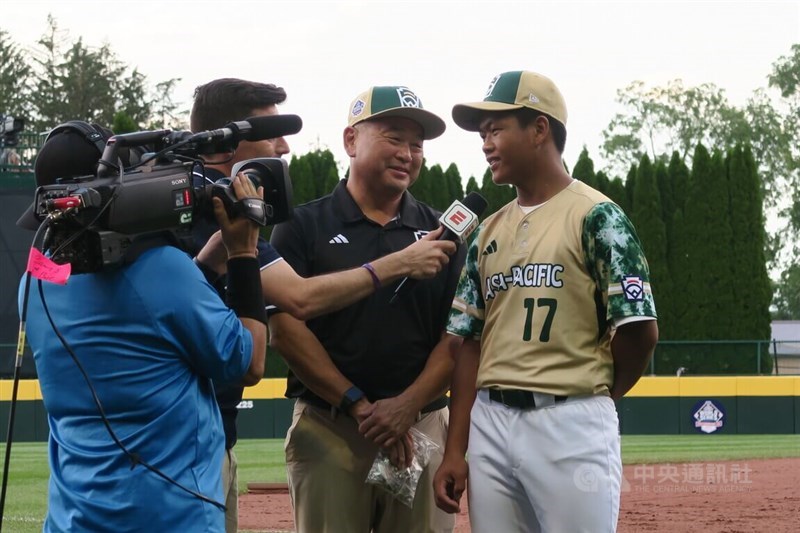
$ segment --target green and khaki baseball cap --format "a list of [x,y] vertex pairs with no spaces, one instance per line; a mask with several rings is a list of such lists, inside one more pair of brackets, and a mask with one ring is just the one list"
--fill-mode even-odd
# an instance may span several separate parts
[[423,136],[425,140],[433,139],[441,135],[447,129],[444,121],[433,113],[424,109],[421,101],[415,93],[405,86],[373,86],[357,96],[350,104],[348,118],[348,125],[352,126],[361,122],[382,117],[401,117],[410,119],[421,125],[423,129]]
[[494,112],[507,111],[524,108],[534,109],[551,117],[566,127],[567,113],[565,102],[563,96],[552,80],[540,74],[528,71],[510,71],[498,75],[491,81],[483,101],[455,105],[452,111],[452,118],[458,126],[469,131],[479,131],[480,122],[484,119],[486,112]]

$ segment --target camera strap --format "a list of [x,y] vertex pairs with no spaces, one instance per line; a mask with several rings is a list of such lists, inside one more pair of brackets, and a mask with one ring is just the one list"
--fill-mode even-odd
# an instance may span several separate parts
[[241,215],[253,221],[262,226],[267,225],[267,219],[270,214],[269,212],[270,208],[265,202],[265,201],[259,198],[246,198],[236,202],[234,205],[237,212]]
[[172,246],[184,250],[185,248],[178,237],[170,232],[160,232],[158,233],[146,234],[136,237],[127,248],[123,256],[122,261],[123,265],[131,264],[145,252],[151,249],[164,246]]

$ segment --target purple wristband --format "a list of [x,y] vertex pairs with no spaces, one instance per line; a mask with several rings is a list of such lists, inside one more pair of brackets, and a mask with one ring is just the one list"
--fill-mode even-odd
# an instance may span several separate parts
[[382,286],[381,282],[377,275],[373,266],[368,262],[360,266],[366,269],[369,273],[372,279],[375,290],[379,290]]

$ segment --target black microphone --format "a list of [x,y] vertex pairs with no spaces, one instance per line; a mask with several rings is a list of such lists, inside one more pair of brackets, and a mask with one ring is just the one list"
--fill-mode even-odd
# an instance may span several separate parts
[[110,138],[106,146],[116,143],[117,147],[129,147],[138,146],[155,143],[171,133],[171,130],[165,129],[159,130],[151,130],[115,135]]
[[247,120],[228,123],[223,127],[218,129],[203,131],[194,134],[190,139],[191,142],[204,143],[216,143],[222,141],[233,140],[238,143],[251,129],[251,125]]
[[275,138],[298,133],[302,128],[302,121],[299,116],[287,114],[288,115],[266,115],[253,117],[246,119],[252,128],[243,136],[242,140],[255,141]]
[[245,120],[228,123],[223,127],[218,129],[199,132],[193,135],[191,139],[193,142],[206,143],[217,143],[225,141],[232,141],[236,143],[243,141],[256,141],[281,137],[299,132],[302,127],[302,121],[298,115],[263,115],[251,117]]
[[[453,202],[438,220],[445,228],[437,240],[447,240],[462,244],[478,225],[480,216],[487,207],[487,201],[478,193],[473,191],[466,196],[462,202],[457,200]],[[394,304],[402,294],[411,291],[419,280],[406,277],[399,284],[390,300],[390,304]]]

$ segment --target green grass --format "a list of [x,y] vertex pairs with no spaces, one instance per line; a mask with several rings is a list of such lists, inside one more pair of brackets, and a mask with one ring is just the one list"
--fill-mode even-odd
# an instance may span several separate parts
[[795,457],[800,457],[800,435],[624,435],[622,439],[622,458],[624,464],[679,462],[698,462]]
[[[3,532],[26,533],[41,532],[46,511],[49,470],[47,460],[47,443],[12,443],[3,521]],[[5,457],[5,442],[0,447],[0,454]]]
[[[622,437],[622,455],[624,464],[671,462],[701,462],[750,459],[800,457],[800,435],[653,435],[643,436],[627,435]],[[3,530],[10,533],[33,533],[41,531],[46,510],[48,469],[47,458],[47,447],[45,443],[13,443],[7,493],[4,513]],[[237,443],[236,452],[239,464],[239,491],[245,493],[248,482],[286,482],[286,476],[282,438],[263,440],[242,440]],[[5,446],[0,444],[0,454],[4,454]]]
[[284,439],[249,439],[238,441],[234,449],[238,460],[238,484],[240,493],[247,492],[247,482],[285,483],[287,479],[284,450]]

